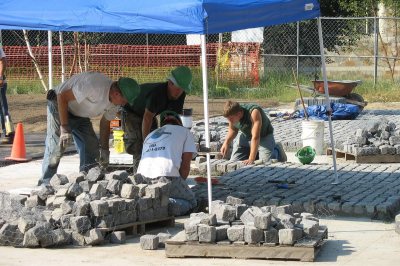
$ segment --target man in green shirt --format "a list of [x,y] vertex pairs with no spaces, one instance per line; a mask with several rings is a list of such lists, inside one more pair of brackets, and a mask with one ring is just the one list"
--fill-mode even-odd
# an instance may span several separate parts
[[155,117],[163,111],[168,110],[181,114],[183,109],[184,101],[187,93],[191,92],[192,78],[192,74],[190,69],[185,66],[179,66],[172,70],[166,82],[140,84],[140,93],[131,106],[127,104],[124,108],[123,123],[125,149],[128,153],[133,155],[133,172],[136,172],[141,157],[143,142],[149,133],[157,127],[157,121]]
[[273,134],[273,128],[269,119],[261,107],[255,104],[240,104],[233,101],[229,101],[225,103],[223,116],[228,119],[229,123],[228,133],[224,142],[221,148],[221,152],[224,157],[228,154],[230,144],[234,139],[232,153],[230,160],[235,161],[241,160],[246,165],[253,164],[257,157],[265,162],[269,161],[271,159],[278,159],[278,161],[287,161],[286,155],[280,143],[276,144]]

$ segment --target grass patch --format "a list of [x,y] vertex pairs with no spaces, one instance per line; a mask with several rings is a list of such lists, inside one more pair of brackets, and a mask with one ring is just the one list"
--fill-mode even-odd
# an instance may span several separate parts
[[[218,87],[216,83],[215,73],[212,69],[208,69],[208,93],[210,99],[225,98],[243,99],[252,100],[269,100],[279,102],[294,102],[299,96],[298,90],[287,86],[295,83],[292,72],[290,71],[266,71],[260,80],[258,86],[252,85],[253,81],[248,78],[244,78],[231,76],[224,79],[219,78]],[[400,102],[400,87],[398,83],[394,83],[388,79],[381,79],[375,88],[371,77],[364,77],[363,82],[352,91],[361,95],[367,102]],[[122,70],[124,76],[133,77],[141,83],[148,82],[165,81],[171,68],[151,69],[151,71],[141,68],[127,68]],[[29,81],[22,78],[14,79],[10,72],[8,80],[8,94],[44,94],[45,92],[39,80]],[[192,67],[193,77],[192,90],[191,95],[203,97],[203,88],[202,76],[200,67]],[[308,86],[312,86],[310,75],[299,75],[299,83]],[[339,74],[335,76],[337,80],[351,78],[348,73],[341,77]],[[303,97],[308,97],[311,95],[303,91]],[[53,85],[56,85],[61,81],[55,80]]]

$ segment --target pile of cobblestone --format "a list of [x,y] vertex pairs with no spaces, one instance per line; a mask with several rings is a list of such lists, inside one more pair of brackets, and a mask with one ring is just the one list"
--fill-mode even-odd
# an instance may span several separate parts
[[139,174],[130,175],[125,171],[116,171],[109,173],[105,173],[99,168],[92,168],[87,174],[82,173],[67,175],[57,174],[52,177],[49,185],[41,186],[39,190],[32,191],[30,196],[11,195],[7,193],[0,193],[0,245],[8,245],[22,247],[44,247],[59,246],[71,244],[80,246],[101,244],[110,241],[117,243],[124,242],[125,236],[123,232],[115,232],[111,234],[106,234],[109,228],[138,221],[143,222],[168,217],[169,194],[170,184],[162,182],[152,183]]
[[209,123],[210,141],[210,149],[206,149],[205,132],[205,126],[204,121],[200,121],[193,124],[195,125],[191,128],[191,132],[193,133],[194,139],[196,145],[197,151],[202,152],[210,151],[211,152],[219,152],[227,133],[228,129],[228,124],[225,119],[220,118],[214,121]]
[[351,132],[349,132],[349,136],[344,140],[337,140],[335,147],[344,152],[353,154],[357,156],[368,156],[382,154],[393,155],[400,154],[400,129],[395,127],[397,125],[384,119],[380,121],[373,121],[367,122],[363,128],[358,128]]
[[297,241],[303,238],[313,238],[317,237],[319,230],[319,220],[309,213],[294,213],[291,205],[275,206],[267,206],[259,207],[245,205],[242,199],[228,196],[225,203],[218,200],[212,202],[212,214],[200,213],[192,213],[184,225],[184,229],[187,241],[196,241],[206,243],[231,244],[243,244],[268,245],[275,246],[276,244],[285,245],[292,245]]

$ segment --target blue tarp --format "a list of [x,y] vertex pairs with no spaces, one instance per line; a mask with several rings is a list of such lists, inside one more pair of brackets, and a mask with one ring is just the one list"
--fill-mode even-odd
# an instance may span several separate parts
[[[351,104],[335,103],[331,103],[332,114],[331,119],[334,120],[350,120],[355,119],[359,115],[361,111],[359,106]],[[312,119],[323,120],[328,121],[328,113],[325,106],[321,105],[314,105],[306,107],[308,116]],[[299,110],[291,117],[297,118],[301,118],[305,117],[304,110]]]
[[145,1],[137,0],[41,0],[37,1],[27,0],[0,0],[0,29],[15,29],[38,30],[94,32],[145,33],[204,34],[220,33],[243,29],[267,26],[315,18],[320,15],[319,4],[317,0],[190,0],[149,0]]

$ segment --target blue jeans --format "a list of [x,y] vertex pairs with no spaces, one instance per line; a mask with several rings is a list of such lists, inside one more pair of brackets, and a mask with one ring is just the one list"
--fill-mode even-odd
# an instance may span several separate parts
[[[96,165],[96,160],[99,155],[99,142],[90,120],[90,118],[78,117],[68,113],[68,123],[71,129],[72,135],[74,140],[75,146],[78,151],[80,159],[80,164],[79,171],[87,171]],[[47,100],[47,132],[44,157],[42,167],[42,176],[39,181],[39,185],[43,183],[48,183],[55,173],[56,174],[59,163],[62,156],[62,152],[59,145],[60,129],[60,123],[57,102],[56,100]]]
[[[251,140],[246,137],[240,130],[238,134],[235,138],[233,142],[232,154],[230,160],[233,161],[239,161],[248,160],[250,153],[250,148]],[[258,149],[258,158],[266,162],[272,159],[276,159],[277,156],[275,146],[276,146],[275,141],[273,134],[268,135],[260,138],[260,141]]]
[[1,122],[2,132],[5,136],[6,133],[5,122],[5,116],[9,115],[8,104],[6,96],[7,87],[7,83],[3,83],[2,87],[0,89],[0,94],[2,106],[0,106],[0,114]]

